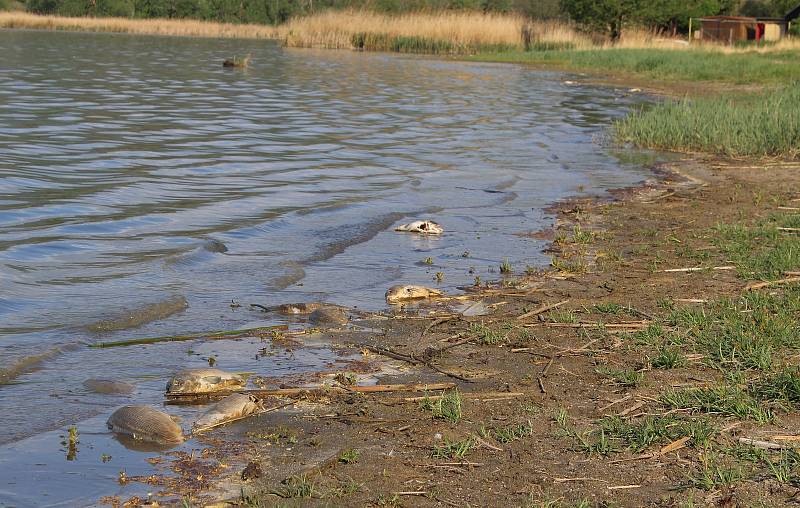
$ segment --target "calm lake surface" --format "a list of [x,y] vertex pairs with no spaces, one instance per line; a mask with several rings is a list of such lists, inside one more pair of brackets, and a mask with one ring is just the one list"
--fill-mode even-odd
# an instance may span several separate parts
[[[123,459],[133,471],[145,455],[117,453],[108,466],[98,458],[114,445],[103,428],[106,417],[124,403],[160,403],[165,381],[174,370],[208,365],[207,357],[216,356],[219,367],[274,376],[316,370],[336,357],[324,347],[257,358],[251,343],[180,343],[101,350],[85,347],[93,342],[274,324],[267,315],[249,310],[247,305],[320,300],[372,310],[385,309],[384,290],[396,282],[432,284],[435,272],[444,272],[443,289],[497,277],[492,271],[507,257],[517,270],[549,264],[542,241],[521,235],[550,226],[553,220],[543,209],[562,198],[631,185],[647,177],[643,156],[602,146],[609,122],[645,99],[618,90],[565,84],[561,75],[512,66],[474,64],[377,54],[283,49],[271,42],[142,37],[116,35],[0,31],[0,383],[0,505],[85,504],[114,483]],[[109,377],[137,384],[130,397],[90,394],[81,383],[91,377]],[[428,239],[392,232],[395,225],[420,217],[433,218],[447,229],[442,237]],[[83,429],[84,455],[66,465],[59,437],[71,423]],[[133,314],[148,323],[122,330],[100,331],[93,325]],[[253,53],[251,69],[231,71],[220,67],[224,57]],[[89,490],[74,478],[100,477]],[[52,484],[53,471],[68,472],[61,485]],[[60,493],[41,497],[46,484]],[[185,298],[186,310],[169,314]],[[27,466],[34,476],[16,477]],[[433,267],[419,263],[431,256]]]

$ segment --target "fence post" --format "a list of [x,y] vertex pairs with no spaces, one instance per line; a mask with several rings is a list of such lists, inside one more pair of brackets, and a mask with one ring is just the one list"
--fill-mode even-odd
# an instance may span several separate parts
[[689,37],[688,42],[690,45],[692,42],[693,37],[692,28],[692,19],[690,16],[689,20],[688,37]]

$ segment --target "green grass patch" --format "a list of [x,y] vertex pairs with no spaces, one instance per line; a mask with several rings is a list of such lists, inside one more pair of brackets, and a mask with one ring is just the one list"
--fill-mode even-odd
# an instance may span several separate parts
[[679,349],[671,347],[664,347],[659,350],[658,354],[650,358],[649,362],[651,366],[656,369],[672,369],[686,366],[688,362],[685,356]]
[[717,387],[707,388],[692,388],[677,390],[669,390],[661,395],[661,402],[672,409],[681,409],[724,416],[732,416],[742,419],[749,419],[761,423],[771,423],[774,419],[774,414],[771,409],[763,406],[745,391],[735,386],[722,385]]
[[472,451],[475,445],[475,440],[474,436],[469,436],[468,438],[458,441],[452,441],[445,437],[442,445],[435,445],[432,454],[433,458],[439,458],[462,459]]
[[421,409],[432,412],[434,418],[444,419],[453,423],[458,423],[462,416],[462,399],[458,390],[452,390],[433,400],[427,396],[420,404]]
[[346,464],[352,464],[357,462],[360,455],[360,451],[356,449],[349,449],[340,453],[338,460],[339,463]]
[[644,373],[631,369],[617,369],[605,367],[601,367],[595,370],[598,373],[610,377],[617,385],[625,387],[638,387],[644,380]]
[[473,54],[478,52],[493,53],[508,51],[512,48],[510,45],[498,44],[460,44],[447,40],[430,38],[418,36],[408,36],[392,35],[384,33],[361,32],[353,34],[351,38],[351,44],[356,49],[371,51],[428,54]]
[[[737,267],[739,275],[746,279],[770,280],[782,277],[784,272],[800,269],[800,235],[790,232],[782,231],[777,228],[800,228],[800,214],[775,214],[766,220],[753,226],[739,224],[718,226],[715,230],[715,243]],[[800,143],[800,133],[794,142]],[[800,109],[800,93],[798,93],[798,106]],[[798,124],[800,127],[800,116],[798,116]]]
[[646,107],[629,115],[614,124],[616,136],[619,141],[655,149],[688,152],[702,152],[734,157],[751,156],[775,156],[793,158],[800,154],[800,89],[794,84],[778,90],[771,90],[755,94],[725,94],[718,96],[678,100],[670,99],[651,107]]
[[507,337],[507,334],[494,328],[488,326],[481,322],[482,323],[472,323],[469,329],[470,333],[477,338],[480,343],[484,345],[492,345],[506,341]]
[[796,65],[798,52],[792,50],[763,53],[751,52],[732,53],[728,54],[700,49],[682,51],[655,49],[615,49],[543,51],[515,51],[480,54],[470,58],[474,60],[532,64],[554,66],[570,70],[586,70],[617,75],[626,74],[657,81],[688,81],[692,82],[707,81],[737,84],[781,84],[800,79],[800,66]]
[[495,429],[494,436],[497,441],[501,443],[509,443],[528,436],[532,435],[534,430],[533,426],[531,422],[528,422],[524,424],[513,425],[499,429]]

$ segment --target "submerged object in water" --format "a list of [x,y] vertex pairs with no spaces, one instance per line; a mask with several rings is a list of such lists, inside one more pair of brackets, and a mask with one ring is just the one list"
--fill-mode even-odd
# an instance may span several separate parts
[[418,234],[437,235],[441,234],[445,231],[438,223],[426,220],[424,221],[416,221],[406,224],[398,226],[395,230],[396,231],[418,233]]
[[304,314],[310,314],[322,308],[325,304],[317,302],[309,302],[307,303],[292,303],[279,305],[274,308],[277,312],[287,315]]
[[210,392],[231,389],[240,389],[244,387],[246,383],[246,377],[242,375],[223,371],[218,369],[210,368],[199,368],[197,369],[189,369],[178,372],[173,377],[167,384],[166,390],[168,394],[183,393],[187,393]]
[[208,252],[219,253],[226,253],[228,250],[227,246],[222,242],[218,240],[214,239],[208,239],[202,244],[202,248]]
[[238,56],[235,56],[231,59],[225,59],[223,63],[223,68],[246,68],[249,66],[249,62],[251,58],[250,53],[243,58],[239,58]]
[[104,379],[90,378],[83,381],[83,386],[87,389],[93,392],[103,394],[131,394],[135,389],[135,385],[122,381]]
[[405,301],[428,298],[444,295],[442,291],[422,286],[412,285],[396,285],[389,288],[385,295],[387,303],[397,303]]
[[134,405],[120,407],[108,418],[107,425],[112,432],[129,436],[137,440],[154,442],[161,444],[179,444],[183,442],[184,438],[181,427],[167,414],[145,405]]
[[263,408],[261,402],[256,398],[251,395],[237,394],[232,394],[219,401],[201,416],[193,425],[193,432],[200,432],[209,428],[221,425],[228,422],[257,413]]
[[332,307],[323,307],[312,312],[309,317],[309,321],[314,324],[346,324],[349,320],[347,313],[340,308],[331,306]]

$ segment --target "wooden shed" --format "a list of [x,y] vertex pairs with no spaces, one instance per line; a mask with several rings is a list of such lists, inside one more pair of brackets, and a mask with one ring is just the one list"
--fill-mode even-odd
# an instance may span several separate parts
[[775,41],[781,39],[787,33],[788,21],[784,18],[762,18],[727,16],[714,16],[700,19],[700,29],[694,37],[704,41],[731,44],[740,41]]

